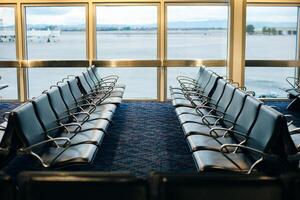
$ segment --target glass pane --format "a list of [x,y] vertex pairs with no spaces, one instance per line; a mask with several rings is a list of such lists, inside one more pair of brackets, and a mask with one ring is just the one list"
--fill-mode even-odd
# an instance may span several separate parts
[[97,6],[97,58],[100,59],[157,59],[157,6]]
[[3,99],[10,100],[14,100],[18,99],[18,97],[17,92],[18,94],[17,87],[17,78],[16,69],[14,68],[0,68],[0,75],[1,77],[0,82],[0,86],[8,85],[9,86],[5,88],[0,90],[0,98]]
[[167,37],[168,41],[167,50],[169,59],[227,59],[227,45],[228,23],[228,6],[167,6],[167,22],[168,30]]
[[79,60],[86,59],[86,30],[85,7],[72,6],[74,7],[26,7],[26,30],[27,52],[28,59],[72,59]]
[[249,90],[255,91],[256,95],[256,97],[265,98],[285,98],[287,97],[287,93],[286,93],[281,89],[284,88],[288,88],[290,87],[286,81],[285,78],[289,76],[293,77],[295,73],[295,69],[293,68],[281,68],[277,67],[271,68],[250,67],[246,67],[245,74],[247,78],[245,83],[248,91]]
[[246,59],[259,60],[293,60],[296,58],[297,24],[297,15],[298,7],[256,7],[252,6],[247,8],[247,14],[246,55]]
[[44,90],[48,90],[51,85],[55,85],[56,83],[69,75],[77,75],[82,74],[82,72],[86,69],[84,68],[71,68],[67,67],[65,68],[32,68],[28,69],[29,85],[29,97],[31,98],[39,96]]
[[102,76],[106,76],[114,74],[119,76],[119,80],[118,83],[125,84],[126,86],[124,97],[126,99],[157,99],[157,68],[133,67],[135,68],[108,68],[102,67],[104,68],[98,68],[99,74],[100,72]]
[[0,60],[16,60],[16,46],[15,41],[16,43],[15,36],[15,11],[13,7],[0,7]]
[[[199,68],[197,67],[170,67],[168,68],[167,77],[167,98],[171,98],[170,93],[169,87],[171,86],[174,87],[178,87],[179,85],[177,80],[176,77],[179,76],[183,75],[186,76],[193,78],[197,75]],[[226,67],[209,67],[208,69],[213,71],[217,73],[220,76],[226,76]]]

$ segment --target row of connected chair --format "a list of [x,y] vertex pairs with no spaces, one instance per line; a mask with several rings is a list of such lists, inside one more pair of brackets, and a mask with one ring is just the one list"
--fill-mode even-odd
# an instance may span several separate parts
[[242,199],[247,200],[295,200],[299,198],[300,192],[300,176],[295,174],[288,174],[278,177],[271,177],[259,175],[219,174],[210,173],[197,175],[193,174],[186,174],[154,173],[147,179],[141,179],[126,173],[114,173],[96,172],[92,173],[80,172],[23,172],[17,176],[18,190],[14,187],[9,176],[2,174],[0,176],[0,200],[63,200],[67,199],[80,200],[104,199],[117,200],[121,199],[126,200],[184,200],[188,199],[215,200],[238,200]]
[[299,157],[298,150],[290,135],[287,122],[285,116],[270,107],[265,105],[259,100],[250,95],[208,69],[201,67],[196,77],[192,78],[183,76],[176,77],[179,83],[179,87],[170,87],[172,102],[181,125],[184,135],[189,146],[196,165],[199,171],[214,171],[219,170],[251,173],[253,171],[259,171],[277,173],[287,169],[296,169],[299,164]]
[[29,155],[36,159],[43,167],[62,167],[77,164],[87,164],[92,162],[103,139],[107,132],[108,127],[112,120],[113,115],[116,109],[117,105],[121,103],[125,87],[124,85],[117,85],[118,77],[112,76],[101,78],[96,67],[92,66],[80,75],[76,76],[69,76],[51,87],[39,96],[28,101],[18,107],[6,115],[7,121],[5,127],[0,130],[0,151],[2,163],[7,160],[16,155]]

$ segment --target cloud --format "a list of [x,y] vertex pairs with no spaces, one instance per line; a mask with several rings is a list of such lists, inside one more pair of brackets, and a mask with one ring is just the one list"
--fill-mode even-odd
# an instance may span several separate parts
[[298,8],[296,7],[259,7],[251,6],[247,8],[247,21],[250,22],[293,22],[297,23],[297,14]]
[[85,7],[81,6],[82,7],[27,7],[26,10],[26,18],[27,24],[32,25],[38,24],[59,25],[71,25],[84,24],[85,22],[86,15],[85,14]]
[[157,7],[155,6],[98,6],[96,10],[97,10],[97,24],[102,24],[100,25],[107,24],[126,24],[130,25],[145,24],[153,24],[157,23]]
[[[157,6],[97,6],[97,23],[104,24],[126,24],[130,25],[141,24],[157,24]],[[28,6],[30,7],[26,7],[26,16],[27,24],[33,25],[36,24],[63,25],[72,25],[85,24],[86,18],[86,10],[84,6],[77,6],[39,7]],[[228,16],[228,6],[179,6],[175,5],[173,6],[168,6],[167,13],[168,22],[181,21],[196,21],[219,20],[227,20]],[[297,22],[297,7],[277,7],[275,6],[271,7],[249,6],[247,9],[247,22]],[[14,7],[0,7],[0,17],[3,21],[3,25],[6,26],[14,25],[15,21],[14,12]]]
[[2,19],[3,26],[11,26],[15,24],[15,20],[14,9],[13,7],[0,7],[0,19]]
[[167,11],[168,15],[168,21],[172,22],[177,21],[198,21],[217,20],[227,20],[228,16],[228,7],[226,6],[169,6]]
[[70,11],[70,9],[66,7],[32,7],[28,6],[30,7],[26,7],[26,13],[30,15],[46,15],[44,14],[49,15],[63,15],[68,12]]

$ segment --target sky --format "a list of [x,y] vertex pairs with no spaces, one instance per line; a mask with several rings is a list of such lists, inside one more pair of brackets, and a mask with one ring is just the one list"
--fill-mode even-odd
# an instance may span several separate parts
[[[97,8],[97,23],[102,25],[109,24],[126,24],[130,25],[145,24],[155,24],[157,21],[157,11],[155,6],[102,6]],[[85,7],[71,7],[26,7],[26,16],[27,24],[43,24],[68,25],[85,24]],[[177,21],[195,21],[218,20],[227,20],[227,16],[228,8],[225,6],[171,6],[167,8],[168,17],[168,21],[172,22]],[[247,8],[247,21],[251,22],[255,21],[258,22],[297,22],[297,7],[252,7]],[[13,8],[8,8],[0,7],[0,18],[2,18],[5,26],[14,24],[14,12]]]

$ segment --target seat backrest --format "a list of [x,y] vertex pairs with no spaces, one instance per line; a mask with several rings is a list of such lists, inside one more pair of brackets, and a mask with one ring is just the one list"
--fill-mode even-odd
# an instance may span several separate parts
[[[224,118],[233,122],[237,122],[236,121],[243,108],[244,103],[247,95],[245,93],[238,89],[237,88],[234,92],[233,98],[232,99],[229,105],[225,111],[225,113]],[[224,124],[227,126],[232,126],[232,124],[225,121]]]
[[203,93],[205,96],[209,96],[210,97],[214,91],[218,81],[219,78],[220,80],[220,77],[214,73],[212,73],[211,77],[208,83],[204,89]]
[[101,76],[99,75],[97,67],[94,65],[93,64],[90,68],[92,69],[92,71],[96,77],[99,83],[101,80]]
[[77,76],[78,83],[79,83],[81,88],[84,93],[85,94],[89,94],[92,90],[92,88],[91,88],[83,75],[78,75],[80,76]]
[[199,69],[195,78],[196,82],[198,82],[201,77],[202,76],[205,69],[202,65],[200,68],[199,66]]
[[226,84],[224,90],[223,94],[218,102],[217,106],[216,107],[217,110],[223,112],[225,112],[233,98],[234,93],[236,89],[235,87],[230,84]]
[[88,68],[87,71],[88,74],[91,79],[95,85],[99,83],[98,79],[96,77],[91,68]]
[[65,82],[60,84],[59,83],[58,88],[59,90],[62,98],[68,108],[72,108],[73,107],[77,105],[75,104],[77,104],[75,99],[67,82]]
[[261,105],[261,102],[250,96],[247,96],[242,110],[239,116],[236,121],[236,125],[234,126],[234,130],[244,133],[244,136],[248,136],[249,133],[254,124],[254,123],[257,118],[258,112]]
[[24,200],[64,200],[68,199],[73,200],[83,200],[81,199],[90,200],[100,199],[119,200],[147,200],[147,189],[146,184],[143,180],[135,178],[136,177],[126,174],[91,172],[56,172],[23,172],[18,177],[18,181],[20,186],[21,194]]
[[70,79],[72,80],[68,80],[67,82],[69,86],[71,92],[73,96],[76,101],[80,100],[82,96],[83,95],[77,82],[77,79]]
[[[275,110],[265,105],[262,105],[259,110],[258,116],[256,121],[248,137],[246,144],[247,146],[258,150],[266,153],[275,154],[286,154],[282,143],[281,132],[282,134],[282,127],[286,126],[286,121],[283,115]],[[257,158],[257,154],[252,156]]]
[[96,83],[93,82],[87,71],[85,72],[82,73],[82,74],[86,81],[88,85],[91,89],[95,89],[96,87]]
[[64,119],[60,121],[63,123],[67,123],[70,119],[71,118],[65,118],[64,117],[69,114],[68,112],[68,108],[62,98],[59,89],[56,87],[55,87],[46,92],[49,99],[50,104],[58,120],[64,118]]
[[216,105],[217,105],[223,94],[225,87],[225,85],[228,83],[223,79],[219,78],[217,82],[216,88],[214,90],[211,96],[211,101],[210,99],[209,103],[212,107]]
[[274,178],[259,176],[254,176],[236,175],[216,174],[211,173],[202,175],[194,174],[188,175],[156,174],[151,177],[152,181],[152,187],[157,200],[189,200],[193,199],[206,200],[272,200],[284,200],[284,191],[282,182]]
[[16,134],[21,141],[23,146],[24,147],[32,145],[45,140],[47,139],[42,126],[40,123],[33,106],[31,102],[28,102],[23,105],[12,111],[12,116],[13,114],[14,119]]
[[[38,97],[32,100],[32,103],[38,118],[45,131],[53,128],[59,126],[58,120],[51,106],[47,95],[45,94],[43,94]],[[61,132],[61,130],[57,129],[48,133],[51,137],[56,137],[59,132]]]
[[12,200],[14,199],[14,195],[16,192],[15,190],[14,192],[12,181],[10,177],[2,172],[0,172],[0,199],[3,200]]
[[204,70],[201,77],[198,79],[197,84],[196,82],[198,88],[203,91],[209,82],[210,79],[212,74],[213,74],[212,72],[205,69]]

